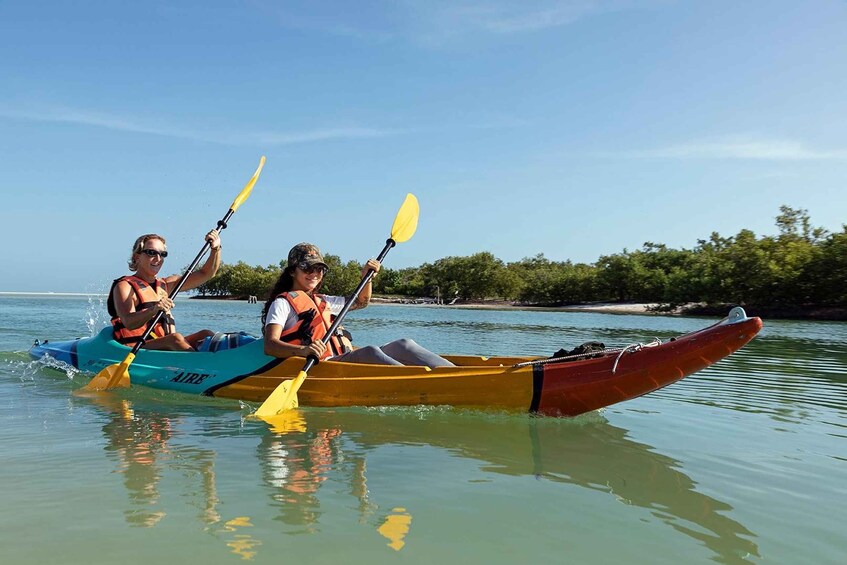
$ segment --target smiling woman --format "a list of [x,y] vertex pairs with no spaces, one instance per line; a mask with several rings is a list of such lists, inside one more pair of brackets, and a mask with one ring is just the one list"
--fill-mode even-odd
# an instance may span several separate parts
[[[325,342],[324,338],[331,327],[334,319],[343,309],[346,301],[343,296],[329,296],[318,293],[328,268],[317,246],[304,242],[293,246],[288,255],[288,263],[270,292],[262,313],[263,332],[265,337],[264,353],[280,358],[297,356],[348,362],[388,365],[410,365],[431,367],[453,366],[451,362],[425,349],[411,339],[399,339],[379,347],[365,346],[354,350],[348,334],[341,328]],[[370,272],[378,273],[382,265],[375,259],[369,259],[361,271],[363,279],[367,278],[367,283],[349,309],[361,309],[368,305],[372,291]]]
[[[211,330],[205,329],[186,336],[176,332],[175,320],[170,313],[175,304],[168,294],[171,287],[181,278],[177,275],[161,278],[158,275],[168,255],[165,238],[160,235],[151,233],[140,236],[134,242],[128,264],[133,274],[118,278],[112,284],[107,304],[116,341],[126,345],[135,345],[153,323],[160,311],[164,314],[152,328],[151,333],[152,339],[147,340],[142,347],[149,349],[183,351],[195,350],[204,339],[215,334]],[[202,267],[188,276],[183,287],[187,290],[197,287],[212,278],[220,267],[221,245],[217,230],[211,230],[205,237],[211,247],[209,258]]]

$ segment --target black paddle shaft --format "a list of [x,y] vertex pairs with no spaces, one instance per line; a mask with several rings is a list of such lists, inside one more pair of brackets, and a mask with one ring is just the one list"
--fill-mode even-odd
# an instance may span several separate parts
[[[211,246],[207,240],[204,245],[180,279],[178,283],[170,293],[169,298],[173,299],[180,291],[184,285],[188,277]],[[154,328],[160,321],[164,314],[164,311],[159,311],[147,328],[131,351],[132,354],[136,354],[140,349]],[[230,208],[223,218],[217,222],[218,233],[227,228],[228,221],[234,213],[234,209]]]
[[[370,268],[353,293],[347,298],[343,307],[333,322],[325,336],[320,340],[325,344],[327,344],[337,329],[341,324],[344,318],[361,292],[376,273]],[[376,259],[380,264],[391,248],[397,244],[392,238],[386,239],[386,245]],[[302,371],[307,372],[320,361],[313,355],[309,355]]]

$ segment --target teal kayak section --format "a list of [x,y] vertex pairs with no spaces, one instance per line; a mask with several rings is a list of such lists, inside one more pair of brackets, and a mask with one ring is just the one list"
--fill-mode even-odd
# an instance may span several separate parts
[[[251,374],[268,365],[278,364],[279,360],[264,354],[262,338],[236,348],[212,352],[186,352],[160,351],[140,349],[129,369],[132,383],[157,388],[197,394],[203,394],[239,377]],[[74,340],[36,344],[29,352],[33,358],[40,359],[46,355],[73,366],[81,371],[95,374],[107,366],[122,362],[132,349],[113,340],[112,327],[106,327],[96,336]]]

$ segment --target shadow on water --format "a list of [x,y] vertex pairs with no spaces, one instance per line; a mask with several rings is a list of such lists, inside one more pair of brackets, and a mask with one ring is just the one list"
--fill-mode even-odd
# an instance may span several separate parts
[[[291,412],[283,429],[273,432],[260,422],[238,423],[229,417],[227,425],[209,426],[208,410],[222,414],[217,408],[198,406],[175,415],[164,413],[162,404],[140,397],[131,401],[111,396],[104,400],[79,400],[93,403],[108,419],[102,430],[107,443],[105,450],[116,462],[129,498],[125,518],[131,526],[156,527],[164,515],[160,482],[164,472],[175,471],[193,476],[194,486],[178,496],[191,499],[199,526],[225,542],[231,551],[244,557],[259,553],[262,541],[241,531],[252,524],[250,517],[240,516],[224,522],[218,510],[222,500],[217,488],[216,462],[223,458],[212,446],[233,438],[258,441],[254,451],[269,506],[254,517],[280,521],[288,534],[316,534],[331,514],[351,509],[334,500],[340,487],[355,500],[356,522],[367,525],[388,540],[387,546],[400,551],[414,519],[404,508],[379,509],[380,492],[372,492],[368,485],[368,459],[387,446],[427,446],[478,464],[483,472],[568,484],[611,495],[625,505],[647,510],[655,519],[709,549],[717,562],[738,562],[746,556],[759,556],[754,533],[730,517],[731,505],[697,491],[695,482],[683,472],[680,462],[628,437],[628,431],[610,424],[597,413],[571,421],[436,409],[383,409],[307,410]],[[331,481],[330,492],[321,490]],[[240,460],[241,470],[250,465]]]

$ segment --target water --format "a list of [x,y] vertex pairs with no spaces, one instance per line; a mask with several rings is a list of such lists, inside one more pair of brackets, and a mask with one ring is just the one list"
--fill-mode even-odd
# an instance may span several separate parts
[[[245,419],[251,408],[235,402],[133,388],[93,402],[70,394],[88,375],[67,375],[30,362],[25,352],[34,339],[61,339],[90,335],[106,322],[100,298],[0,295],[0,506],[0,557],[3,563],[111,563],[190,562],[439,563],[842,563],[845,556],[847,507],[847,324],[771,321],[753,342],[723,362],[656,393],[571,420],[434,408],[302,410],[287,433],[274,433],[264,423]],[[359,344],[378,344],[403,335],[444,353],[545,354],[597,338],[609,345],[664,339],[707,325],[712,320],[582,313],[459,310],[446,308],[375,305],[352,313],[348,324]],[[182,331],[209,329],[256,332],[261,305],[232,302],[179,300],[175,311]]]

